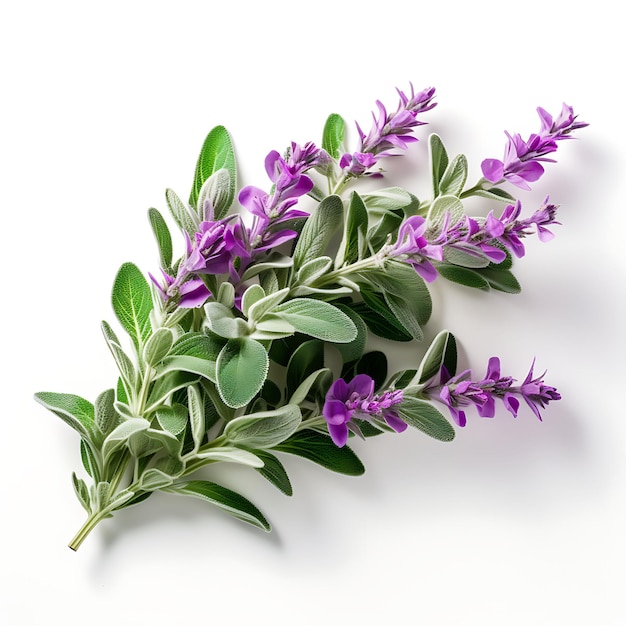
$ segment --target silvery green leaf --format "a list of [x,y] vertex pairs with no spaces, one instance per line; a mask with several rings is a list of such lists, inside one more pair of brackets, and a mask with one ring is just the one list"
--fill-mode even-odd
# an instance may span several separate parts
[[289,288],[285,288],[280,290],[270,293],[255,301],[248,307],[247,316],[252,324],[256,324],[263,319],[265,315],[275,307],[282,303],[289,294]]
[[100,470],[97,459],[89,443],[85,439],[81,439],[80,446],[81,459],[84,467],[90,477],[92,477],[96,482],[100,480]]
[[440,441],[448,442],[454,439],[455,433],[454,429],[442,414],[429,402],[415,398],[409,397],[405,397],[402,402],[395,407],[401,419],[411,426]]
[[298,239],[293,255],[294,268],[298,269],[308,261],[324,255],[333,236],[342,224],[343,218],[343,203],[340,197],[336,195],[332,195],[325,198],[308,218]]
[[127,420],[115,428],[106,438],[103,445],[102,450],[105,466],[107,461],[115,451],[126,445],[131,436],[135,434],[150,428],[150,422],[143,418],[139,418],[135,417]]
[[492,200],[496,200],[508,203],[516,201],[515,197],[510,194],[504,190],[497,187],[493,187],[491,188],[474,190],[471,195],[482,197]]
[[298,405],[304,401],[315,383],[319,378],[327,372],[331,372],[330,368],[323,368],[315,371],[305,378],[295,390],[289,400],[289,404]]
[[96,510],[101,511],[106,508],[109,503],[109,496],[111,488],[110,483],[106,481],[102,481],[92,485],[91,499]]
[[317,279],[329,271],[332,265],[332,259],[326,256],[322,256],[315,259],[312,259],[303,264],[296,274],[294,285],[305,285],[309,283],[312,283]]
[[119,492],[109,500],[107,506],[110,510],[114,510],[119,508],[123,506],[131,500],[135,496],[135,492],[128,489]]
[[224,343],[224,342],[206,334],[198,332],[188,332],[183,335],[175,342],[170,351],[170,355],[186,355],[215,361]]
[[249,310],[252,305],[264,298],[266,294],[263,288],[258,284],[254,284],[249,287],[246,290],[243,294],[241,301],[241,309],[244,315],[249,318]]
[[289,404],[274,410],[245,415],[234,419],[226,425],[223,435],[228,441],[236,445],[256,449],[272,448],[292,435],[301,423],[302,418],[300,408],[293,404]]
[[226,168],[221,168],[213,173],[203,184],[198,197],[196,210],[200,221],[211,221],[218,220],[225,216],[229,209],[232,203],[231,188],[231,178],[230,174]]
[[367,251],[367,242],[368,214],[364,203],[360,196],[357,192],[352,192],[351,198],[347,208],[346,217],[344,221],[344,227],[343,236],[335,260],[335,266],[340,267],[354,263],[364,257]]
[[461,154],[455,157],[447,166],[439,182],[439,195],[448,195],[459,196],[463,190],[467,179],[468,167],[466,156]]
[[259,283],[267,294],[275,293],[276,291],[280,290],[280,287],[276,271],[272,270],[268,270],[263,272],[262,272],[259,278]]
[[369,214],[373,216],[381,217],[388,212],[393,212],[401,208],[405,216],[415,215],[419,208],[419,202],[418,198],[404,188],[396,187],[390,187],[363,194],[362,198]]
[[244,273],[241,280],[246,281],[263,272],[270,270],[290,269],[293,265],[293,258],[274,252],[268,258],[261,262],[252,265],[247,268]]
[[517,294],[521,292],[521,286],[510,270],[502,268],[498,265],[483,268],[478,271],[482,277],[488,281],[490,287],[499,291],[512,294]]
[[447,153],[442,141],[439,136],[433,133],[429,138],[429,156],[430,160],[433,189],[433,195],[436,199],[440,194],[440,190],[439,183],[447,167],[449,162]]
[[151,334],[152,330],[150,320],[150,313],[153,307],[152,297],[150,288],[145,278],[137,266],[132,263],[124,263],[120,268],[114,282],[112,293],[112,303],[114,311],[118,319],[137,347],[142,346]]
[[264,463],[263,467],[255,468],[257,472],[279,489],[283,494],[290,496],[294,493],[287,473],[283,465],[276,456],[266,451],[255,451],[255,453]]
[[293,395],[301,382],[314,372],[318,372],[324,368],[324,346],[323,342],[315,340],[309,340],[304,342],[291,352],[287,363],[286,380],[287,393],[288,397]]
[[180,389],[196,382],[200,379],[199,375],[177,369],[169,372],[155,381],[152,386],[149,394],[147,403],[146,414],[154,410],[158,407],[166,403],[172,393]]
[[450,195],[443,195],[436,198],[431,205],[427,215],[427,219],[429,226],[434,232],[438,232],[442,227],[446,214],[450,213],[450,225],[453,225],[463,218],[464,212],[462,203],[458,197]]
[[188,398],[188,402],[189,418],[194,445],[193,449],[194,453],[202,445],[206,429],[205,428],[204,404],[199,391],[195,385],[190,385],[187,390]]
[[479,268],[486,267],[490,264],[490,260],[478,247],[470,245],[455,244],[454,246],[444,246],[444,258],[446,262],[464,267],[473,268]]
[[338,114],[333,113],[328,116],[323,130],[322,143],[322,147],[334,160],[338,159],[343,148],[344,135],[345,129],[345,123],[342,117]]
[[139,480],[138,486],[141,491],[153,491],[170,485],[174,482],[174,478],[157,469],[151,468],[144,471]]
[[39,392],[34,394],[35,400],[59,417],[80,434],[82,438],[92,440],[93,432],[95,427],[94,408],[92,404],[78,395],[49,392]]
[[413,303],[402,297],[391,293],[384,293],[385,300],[393,314],[403,326],[411,335],[417,341],[421,341],[424,336],[418,317],[417,317]]
[[101,327],[106,341],[120,373],[127,397],[131,395],[136,385],[137,375],[135,367],[129,356],[124,351],[121,346],[117,337],[107,322],[103,321]]
[[170,231],[164,219],[159,211],[154,208],[150,208],[148,212],[148,216],[152,230],[156,240],[160,256],[160,265],[166,270],[171,269],[172,259],[172,243]]
[[117,414],[121,417],[125,419],[131,419],[136,417],[128,404],[117,399],[114,403],[114,408]]
[[235,492],[212,482],[196,480],[175,484],[165,488],[165,492],[183,495],[189,495],[203,499],[217,506],[237,518],[267,531],[271,530],[270,525],[260,511],[246,498]]
[[263,321],[256,324],[255,329],[249,336],[252,339],[259,341],[271,341],[288,337],[294,334],[295,330],[293,326],[288,322],[279,318],[274,318],[266,317]]
[[97,398],[94,406],[95,412],[95,422],[98,428],[103,435],[108,435],[118,423],[118,415],[114,407],[115,397],[115,393],[113,389],[108,389],[100,394]]
[[322,340],[339,343],[346,343],[354,340],[357,335],[357,330],[351,319],[336,307],[326,302],[307,298],[295,298],[280,305],[274,309],[273,314],[290,323],[297,331]]
[[362,318],[372,332],[381,337],[394,341],[409,341],[413,338],[395,316],[389,307],[383,294],[378,292],[373,291],[367,288],[362,288],[361,293],[364,302],[353,305],[354,309]]
[[231,140],[228,131],[222,126],[215,126],[208,134],[203,144],[197,161],[194,178],[189,200],[190,206],[197,206],[198,197],[205,182],[215,173],[223,168],[229,173],[229,186],[227,196],[215,208],[215,219],[221,219],[226,213],[232,204],[234,198],[237,178],[235,158]]
[[85,483],[82,479],[78,478],[76,474],[72,472],[72,479],[75,492],[79,501],[88,514],[92,514],[91,504],[89,495],[89,491]]
[[177,436],[185,430],[188,418],[188,410],[183,404],[175,403],[170,406],[159,407],[156,411],[157,420],[162,429],[170,433],[175,436]]
[[266,349],[258,341],[248,338],[241,339],[230,339],[225,345],[217,359],[216,368],[217,389],[223,401],[232,408],[242,407],[249,403],[261,388],[266,378],[269,366],[269,359]]
[[481,274],[474,270],[454,265],[442,264],[437,264],[437,270],[440,275],[450,281],[472,288],[488,291],[490,290],[490,284]]
[[303,430],[296,433],[276,447],[276,450],[300,456],[321,465],[329,470],[348,475],[355,476],[363,475],[365,469],[361,461],[351,449],[347,446],[340,448],[336,446],[329,436],[310,430]]
[[333,297],[343,295],[347,295],[353,293],[355,290],[345,286],[337,287],[320,287],[318,288],[306,286],[295,286],[290,290],[290,294],[294,297],[309,297],[307,296]]
[[369,246],[372,253],[378,252],[381,248],[389,242],[391,238],[396,236],[404,217],[401,210],[395,212],[387,211],[376,224],[369,229],[367,236]]
[[199,375],[212,381],[215,381],[216,377],[215,369],[216,365],[215,361],[187,355],[174,355],[165,358],[156,370],[155,379],[156,380],[172,372],[179,371],[187,372]]
[[217,297],[217,301],[227,308],[231,310],[234,305],[235,297],[235,290],[234,285],[230,282],[226,281],[221,284],[219,288]]
[[163,358],[167,355],[173,344],[174,338],[172,331],[166,328],[159,328],[152,334],[144,346],[143,357],[145,363],[151,367],[154,367],[160,363]]
[[220,447],[204,449],[196,454],[195,458],[203,460],[210,460],[216,462],[230,462],[244,465],[255,468],[259,468],[263,467],[263,461],[255,454],[246,450],[231,446],[220,446]]
[[337,308],[349,317],[355,325],[357,332],[355,339],[347,343],[337,343],[335,346],[340,353],[344,363],[347,363],[356,360],[362,356],[366,344],[367,336],[367,327],[360,315],[353,310],[350,306],[342,304],[336,304]]
[[206,316],[205,324],[212,332],[221,337],[228,339],[244,337],[249,333],[249,328],[245,320],[235,317],[229,308],[218,302],[211,302],[204,305],[204,309]]
[[170,212],[174,220],[181,230],[187,232],[188,235],[193,236],[199,227],[199,221],[197,215],[190,210],[173,190],[167,188],[166,193],[166,202]]
[[417,372],[415,378],[420,384],[426,382],[431,379],[439,373],[443,364],[448,342],[451,335],[447,330],[443,330],[436,335],[422,359]]

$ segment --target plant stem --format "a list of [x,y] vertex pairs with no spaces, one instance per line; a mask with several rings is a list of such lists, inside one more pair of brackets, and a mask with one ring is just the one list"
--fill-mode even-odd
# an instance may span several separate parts
[[68,545],[73,551],[77,551],[80,546],[89,534],[106,515],[108,515],[108,511],[104,510],[96,513],[92,513],[88,518]]

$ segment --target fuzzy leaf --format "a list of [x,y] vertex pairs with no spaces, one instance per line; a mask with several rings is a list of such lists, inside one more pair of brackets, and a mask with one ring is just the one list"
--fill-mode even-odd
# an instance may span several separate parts
[[442,414],[430,403],[416,398],[406,397],[403,400],[396,408],[401,419],[411,426],[440,441],[448,442],[454,439],[455,433],[454,429]]
[[118,272],[113,286],[112,299],[113,308],[118,319],[137,347],[142,346],[151,334],[150,312],[152,311],[153,305],[150,288],[145,278],[137,266],[131,263],[124,263]]
[[243,496],[231,490],[212,482],[199,480],[195,480],[176,484],[168,487],[163,491],[180,495],[188,495],[203,499],[213,504],[237,518],[269,532],[270,526],[266,519],[256,506]]
[[266,349],[258,341],[248,338],[241,339],[230,339],[219,354],[216,365],[217,388],[222,399],[227,405],[233,408],[243,407],[251,401],[261,388],[266,378],[269,365],[269,359]]
[[88,401],[77,395],[51,392],[39,392],[34,395],[35,400],[55,414],[80,434],[84,438],[91,440],[95,424],[94,415],[94,406]]
[[216,126],[208,134],[203,144],[197,161],[193,184],[189,200],[191,206],[196,207],[199,194],[205,182],[215,172],[223,168],[227,170],[230,176],[228,193],[220,209],[220,216],[226,213],[230,207],[234,198],[237,178],[235,158],[231,140],[228,131],[222,126]]
[[173,252],[171,235],[168,227],[160,212],[154,208],[150,208],[148,212],[149,221],[158,246],[161,267],[167,271],[171,267],[172,261],[172,256]]
[[445,170],[439,183],[439,195],[444,195],[449,194],[455,196],[459,196],[464,188],[467,179],[468,169],[467,158],[461,154],[455,157],[448,165]]
[[263,467],[255,468],[257,472],[265,478],[287,496],[291,496],[293,492],[291,483],[287,473],[283,465],[278,458],[269,452],[264,450],[255,450],[254,452],[264,463]]
[[255,449],[271,448],[280,443],[292,435],[300,424],[302,417],[298,405],[289,404],[274,410],[245,415],[234,419],[226,425],[223,435],[230,442],[238,446]]
[[345,123],[342,117],[337,114],[333,113],[328,116],[324,128],[322,142],[322,148],[334,159],[338,159],[343,146],[345,127]]

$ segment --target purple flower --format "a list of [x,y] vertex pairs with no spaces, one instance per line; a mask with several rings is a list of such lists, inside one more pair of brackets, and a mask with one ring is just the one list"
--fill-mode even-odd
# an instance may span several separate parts
[[358,427],[351,418],[366,420],[382,420],[396,432],[402,432],[407,428],[407,424],[400,419],[392,407],[403,400],[403,390],[388,391],[380,395],[374,395],[374,380],[366,374],[359,374],[348,383],[342,378],[335,380],[327,393],[322,413],[327,423],[330,436],[337,447],[342,447],[346,444],[350,430],[359,433]]
[[387,251],[387,255],[409,263],[424,280],[431,282],[437,278],[437,271],[429,259],[444,261],[442,246],[431,244],[425,237],[427,222],[422,216],[411,216],[404,221],[399,229],[396,243]]
[[462,428],[466,425],[466,415],[463,408],[474,405],[480,417],[492,418],[495,414],[495,400],[500,398],[506,409],[516,418],[520,404],[518,397],[522,397],[541,421],[540,408],[544,408],[549,402],[561,399],[560,395],[555,388],[545,384],[543,380],[545,373],[533,379],[534,360],[526,380],[519,386],[514,386],[515,379],[509,376],[500,376],[500,360],[496,357],[490,357],[485,377],[479,381],[472,381],[471,370],[466,370],[452,378],[443,365],[438,376],[429,382],[422,391],[429,397],[439,401],[447,406],[455,422]]
[[529,182],[534,182],[542,176],[544,169],[540,162],[556,162],[545,156],[556,151],[558,141],[570,138],[573,131],[588,125],[584,122],[577,122],[572,108],[564,103],[558,119],[554,120],[550,114],[540,107],[537,110],[541,120],[541,128],[538,134],[531,134],[527,141],[523,140],[519,134],[512,135],[505,131],[508,140],[506,146],[503,160],[493,159],[487,159],[482,162],[481,166],[484,178],[493,183],[498,183],[505,179],[523,189],[530,190]]
[[435,92],[435,88],[429,88],[415,94],[412,83],[410,97],[397,88],[400,99],[396,113],[389,114],[384,106],[380,101],[376,102],[378,110],[378,118],[373,114],[374,123],[368,135],[364,133],[357,122],[356,126],[360,139],[358,150],[353,153],[344,154],[340,160],[340,165],[346,174],[357,177],[363,175],[377,162],[380,157],[390,156],[394,154],[395,149],[405,150],[410,143],[416,142],[417,138],[412,135],[414,127],[426,124],[417,118],[418,114],[432,109],[437,104],[432,102]]
[[244,259],[249,258],[244,231],[240,222],[234,215],[218,221],[202,221],[199,227],[192,240],[185,231],[186,249],[185,256],[178,266],[176,278],[161,270],[166,283],[162,284],[151,275],[151,278],[160,291],[163,298],[168,304],[184,308],[190,308],[201,306],[211,294],[198,274],[209,274],[213,275],[226,274],[238,278],[234,264],[235,258]]
[[296,231],[276,227],[280,224],[296,218],[309,216],[308,212],[294,209],[300,198],[312,190],[314,183],[304,172],[316,167],[322,167],[331,161],[327,153],[310,142],[302,146],[292,142],[288,156],[284,158],[276,151],[270,151],[265,160],[265,169],[273,185],[272,191],[269,193],[255,186],[247,186],[239,192],[239,203],[255,216],[249,235],[251,252],[257,253],[277,246],[297,236]]

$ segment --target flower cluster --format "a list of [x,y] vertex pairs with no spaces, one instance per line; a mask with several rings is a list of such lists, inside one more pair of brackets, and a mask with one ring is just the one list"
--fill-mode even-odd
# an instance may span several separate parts
[[505,149],[503,160],[493,159],[485,159],[481,165],[484,178],[493,183],[499,183],[506,180],[522,189],[530,189],[528,183],[537,181],[544,174],[544,168],[540,162],[556,162],[546,156],[556,151],[558,147],[557,142],[561,140],[570,139],[572,131],[588,126],[586,122],[576,121],[577,117],[573,112],[573,108],[564,103],[560,114],[556,120],[540,106],[537,110],[541,121],[540,133],[532,134],[525,142],[519,134],[506,133],[508,139]]
[[346,444],[350,430],[358,435],[360,431],[354,419],[369,421],[376,420],[382,420],[397,433],[403,432],[407,428],[407,424],[400,419],[394,407],[403,401],[403,390],[388,391],[378,395],[374,394],[375,381],[366,374],[358,374],[347,383],[343,378],[336,379],[329,389],[327,393],[322,413],[328,425],[328,431],[333,441],[337,446],[342,447]]
[[415,93],[412,84],[410,98],[402,91],[397,89],[400,99],[397,109],[394,113],[389,114],[384,106],[380,101],[376,102],[379,114],[377,119],[373,113],[374,122],[370,132],[366,135],[357,122],[356,126],[360,139],[360,144],[356,151],[344,154],[339,163],[345,174],[355,177],[361,176],[368,172],[378,161],[382,157],[393,155],[395,149],[405,150],[409,144],[419,140],[412,134],[414,128],[425,123],[417,119],[418,114],[428,111],[437,106],[433,101],[435,93],[435,88],[429,88]]
[[471,370],[466,370],[454,376],[450,375],[446,368],[442,367],[437,380],[433,379],[423,390],[426,395],[445,404],[449,409],[454,420],[460,428],[466,426],[466,416],[463,407],[474,406],[481,417],[495,417],[495,400],[499,399],[513,416],[517,417],[520,404],[519,397],[524,400],[540,421],[542,418],[539,410],[552,402],[562,398],[555,388],[544,383],[545,371],[541,376],[533,377],[534,360],[529,372],[521,385],[514,385],[515,379],[509,376],[501,376],[499,357],[490,357],[485,377],[479,381],[472,381]]

